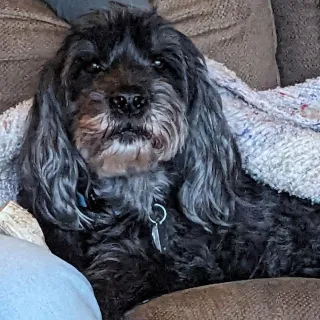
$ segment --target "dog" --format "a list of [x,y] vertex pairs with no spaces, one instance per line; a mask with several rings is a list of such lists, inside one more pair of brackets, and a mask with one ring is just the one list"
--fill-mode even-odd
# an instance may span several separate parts
[[44,68],[27,123],[26,135],[20,152],[21,172],[19,203],[29,210],[39,222],[44,232],[46,241],[53,253],[77,267],[90,280],[105,320],[123,319],[127,311],[146,300],[178,290],[215,283],[253,278],[290,276],[307,277],[320,277],[320,206],[276,191],[255,181],[243,171],[238,149],[222,111],[222,103],[208,74],[204,58],[189,38],[178,31],[154,10],[140,11],[116,6],[111,10],[88,14],[74,24],[57,54]]

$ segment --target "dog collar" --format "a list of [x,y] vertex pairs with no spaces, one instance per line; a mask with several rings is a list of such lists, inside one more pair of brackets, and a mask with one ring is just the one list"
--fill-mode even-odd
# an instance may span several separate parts
[[87,208],[88,207],[87,204],[85,197],[80,193],[78,191],[77,194],[78,205],[84,208]]
[[165,228],[164,224],[167,218],[167,212],[165,208],[161,205],[156,203],[153,207],[153,210],[148,214],[148,218],[149,220],[152,224],[152,231],[151,235],[152,235],[153,242],[156,248],[162,253],[167,250],[167,235],[164,229],[166,229]]
[[[154,245],[162,254],[166,249],[167,238],[164,225],[167,218],[167,212],[164,206],[159,204],[155,203],[152,210],[148,214],[148,218],[152,225],[152,231],[151,233]],[[77,197],[78,205],[83,208],[87,208],[88,206],[87,202],[84,196],[79,192],[77,192]],[[122,213],[118,210],[113,210],[114,214],[118,216]]]

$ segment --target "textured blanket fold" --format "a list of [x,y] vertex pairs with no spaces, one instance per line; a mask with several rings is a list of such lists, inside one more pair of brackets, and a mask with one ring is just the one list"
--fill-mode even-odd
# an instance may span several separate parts
[[320,134],[317,130],[320,130],[320,78],[309,80],[301,84],[289,87],[257,92],[251,89],[221,64],[208,60],[213,81],[217,86],[223,102],[224,113],[231,129],[234,134],[241,152],[244,169],[257,180],[267,184],[280,191],[284,191],[302,198],[308,198],[315,202],[320,202]]
[[10,200],[16,200],[18,189],[18,174],[17,165],[15,157],[18,154],[23,137],[25,125],[25,121],[29,110],[33,100],[29,100],[23,102],[14,108],[9,109],[0,116],[0,207]]
[[[320,132],[320,82],[320,78],[309,80],[304,83],[290,87],[258,92],[251,89],[232,72],[221,64],[207,59],[210,75],[222,98],[225,116],[234,135],[242,155],[244,169],[257,180],[267,184],[280,191],[286,191],[293,195],[303,198],[308,198],[315,202],[320,202]],[[33,100],[28,100],[0,115],[0,206],[9,200],[16,200],[18,180],[17,167],[14,156],[18,153],[24,130],[26,116]]]

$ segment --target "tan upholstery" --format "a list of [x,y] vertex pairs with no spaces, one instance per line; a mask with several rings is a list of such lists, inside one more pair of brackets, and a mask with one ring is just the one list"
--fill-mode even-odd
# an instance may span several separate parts
[[274,26],[274,20],[271,8],[270,0],[156,0],[160,13],[176,24],[177,28],[190,37],[202,52],[211,58],[223,63],[228,67],[237,73],[238,76],[252,87],[259,89],[266,89],[275,87],[279,84],[278,77],[278,70],[275,57],[276,51],[276,38]]
[[29,98],[34,94],[38,78],[38,74],[42,66],[49,58],[53,56],[59,47],[67,29],[67,25],[56,18],[46,6],[39,2],[34,0],[1,0],[0,3],[0,75],[0,113],[6,109],[25,99]]
[[278,44],[277,59],[281,77],[281,84],[284,86],[302,82],[309,78],[320,76],[320,0],[272,0],[273,9],[277,28]]
[[127,316],[126,320],[320,320],[320,305],[319,301],[320,291],[320,280],[299,278],[293,279],[285,278],[287,279],[252,280],[202,287],[175,293],[161,297],[139,307]]

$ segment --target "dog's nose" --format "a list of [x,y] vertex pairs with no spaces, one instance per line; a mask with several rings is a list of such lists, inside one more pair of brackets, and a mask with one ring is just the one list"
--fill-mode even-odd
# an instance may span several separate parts
[[110,98],[110,107],[118,112],[122,114],[133,115],[138,115],[143,113],[146,105],[147,103],[147,98],[139,94],[120,94],[122,95],[115,96]]

